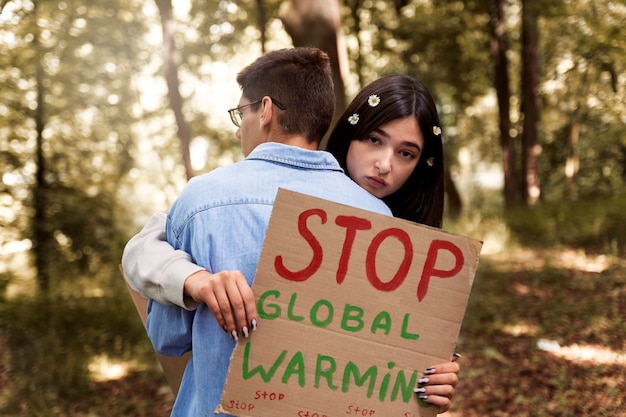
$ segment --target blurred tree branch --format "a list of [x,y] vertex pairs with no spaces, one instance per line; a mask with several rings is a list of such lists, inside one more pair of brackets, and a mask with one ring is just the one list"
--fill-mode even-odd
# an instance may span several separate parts
[[182,157],[187,179],[191,179],[194,175],[190,155],[190,130],[183,113],[183,99],[180,93],[180,84],[178,75],[179,55],[177,51],[175,40],[175,21],[172,11],[172,4],[171,0],[155,0],[160,13],[163,37],[163,52],[165,71],[165,76],[167,84],[170,106],[174,113],[178,130],[178,135],[181,145]]

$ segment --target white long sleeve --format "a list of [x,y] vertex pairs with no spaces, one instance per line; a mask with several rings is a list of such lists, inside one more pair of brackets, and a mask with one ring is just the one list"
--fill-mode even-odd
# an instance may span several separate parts
[[143,296],[167,305],[174,304],[191,311],[197,307],[197,303],[189,297],[184,297],[184,282],[189,275],[204,269],[191,261],[191,257],[184,251],[174,249],[166,240],[165,233],[166,217],[165,213],[155,213],[137,235],[133,236],[125,246],[122,257],[122,265],[124,272],[124,276],[130,287]]

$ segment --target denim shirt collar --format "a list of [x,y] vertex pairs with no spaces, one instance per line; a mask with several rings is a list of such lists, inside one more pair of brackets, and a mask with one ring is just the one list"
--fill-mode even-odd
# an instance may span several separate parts
[[274,142],[267,142],[259,145],[250,153],[246,159],[264,160],[305,168],[309,169],[330,170],[344,172],[337,161],[331,153],[324,151],[314,150],[308,150],[300,147]]

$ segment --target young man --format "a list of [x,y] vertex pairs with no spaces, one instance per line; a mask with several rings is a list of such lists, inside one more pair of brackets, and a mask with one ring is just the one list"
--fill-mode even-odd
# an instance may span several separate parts
[[[239,104],[231,113],[246,159],[192,179],[172,206],[167,219],[166,234],[169,243],[189,254],[197,264],[212,272],[193,276],[184,281],[184,293],[199,303],[194,311],[149,302],[147,330],[158,353],[174,356],[193,350],[173,409],[172,416],[211,416],[219,402],[233,348],[238,337],[247,335],[256,327],[257,313],[251,286],[276,193],[280,187],[389,215],[390,211],[382,202],[357,185],[345,175],[332,155],[317,150],[320,141],[330,124],[334,108],[333,84],[327,54],[311,47],[277,51],[264,55],[240,72],[237,78],[243,92]],[[230,311],[237,312],[234,321]]]

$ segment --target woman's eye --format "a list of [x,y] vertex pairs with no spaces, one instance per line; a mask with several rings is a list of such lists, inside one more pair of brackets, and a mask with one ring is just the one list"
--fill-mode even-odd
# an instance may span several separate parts
[[367,139],[372,143],[378,143],[381,141],[376,137],[371,136]]
[[414,158],[415,156],[412,152],[406,151],[401,151],[401,155],[405,158],[410,159]]

